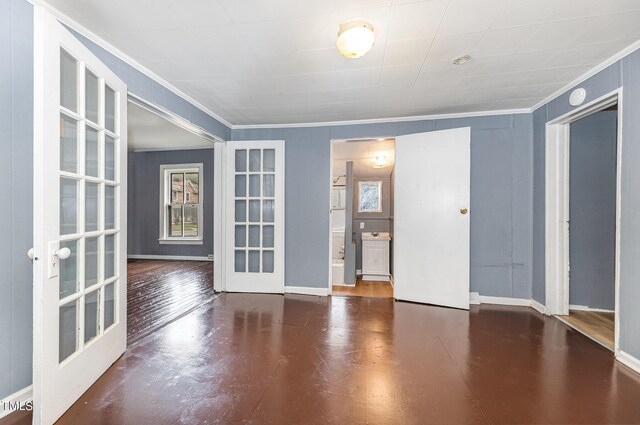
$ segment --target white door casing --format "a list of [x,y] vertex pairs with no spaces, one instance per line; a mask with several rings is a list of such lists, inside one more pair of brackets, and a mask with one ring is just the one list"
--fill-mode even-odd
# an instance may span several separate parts
[[396,299],[465,309],[469,309],[470,229],[470,128],[455,129],[400,136],[396,138],[394,202],[394,295]]
[[231,141],[226,143],[225,154],[225,255],[224,290],[232,292],[284,293],[284,141]]
[[118,78],[50,14],[41,7],[35,6],[34,125],[34,247],[38,260],[34,261],[34,345],[33,358],[34,424],[49,424],[54,422],[113,364],[126,349],[126,156],[126,106],[127,90],[125,84]]

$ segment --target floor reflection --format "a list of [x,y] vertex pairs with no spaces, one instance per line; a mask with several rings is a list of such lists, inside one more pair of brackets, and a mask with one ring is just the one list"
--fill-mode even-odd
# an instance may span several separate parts
[[98,416],[103,423],[258,423],[414,424],[437,423],[640,423],[640,376],[626,371],[601,347],[552,318],[547,318],[527,308],[481,306],[465,311],[373,298],[223,294],[204,307],[174,322],[133,346],[62,418],[60,424],[89,423]]

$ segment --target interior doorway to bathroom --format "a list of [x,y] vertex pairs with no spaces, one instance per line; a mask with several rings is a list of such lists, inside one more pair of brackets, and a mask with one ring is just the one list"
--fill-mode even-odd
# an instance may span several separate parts
[[331,217],[331,244],[330,267],[331,291],[332,295],[393,298],[393,200],[395,139],[391,138],[374,139],[338,140],[332,141],[331,199],[330,211]]

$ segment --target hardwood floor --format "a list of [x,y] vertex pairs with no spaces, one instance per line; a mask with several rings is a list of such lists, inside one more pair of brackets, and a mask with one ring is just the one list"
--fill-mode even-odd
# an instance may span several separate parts
[[574,328],[592,338],[601,344],[613,351],[614,350],[615,328],[615,317],[614,313],[597,312],[576,310],[570,310],[569,316],[559,316],[559,318]]
[[386,298],[393,298],[393,288],[390,282],[376,281],[364,281],[358,278],[355,287],[334,285],[332,288],[332,294],[335,296],[350,296],[363,297]]
[[127,300],[128,304],[127,317],[128,345],[133,343],[171,322],[210,301],[214,297],[213,286],[213,264],[209,262],[178,261],[142,260],[129,260],[128,271]]
[[640,423],[640,377],[613,359],[610,353],[552,317],[544,317],[529,308],[481,305],[466,311],[400,302],[380,298],[242,294],[221,294],[210,303],[168,325],[133,346],[60,418],[59,425],[93,423],[114,424],[241,424],[515,424]]

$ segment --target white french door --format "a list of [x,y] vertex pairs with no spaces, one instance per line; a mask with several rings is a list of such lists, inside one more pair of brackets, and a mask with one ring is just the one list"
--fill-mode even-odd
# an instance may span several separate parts
[[126,114],[126,86],[101,62],[50,14],[36,6],[35,133],[34,247],[37,259],[34,264],[34,423],[52,424],[89,388],[124,351],[126,347]]
[[226,143],[225,198],[225,290],[232,292],[284,293],[284,141],[231,141]]
[[469,309],[470,229],[469,211],[470,195],[470,128],[456,129],[400,136],[396,138],[394,202],[394,297],[398,299],[465,309]]

